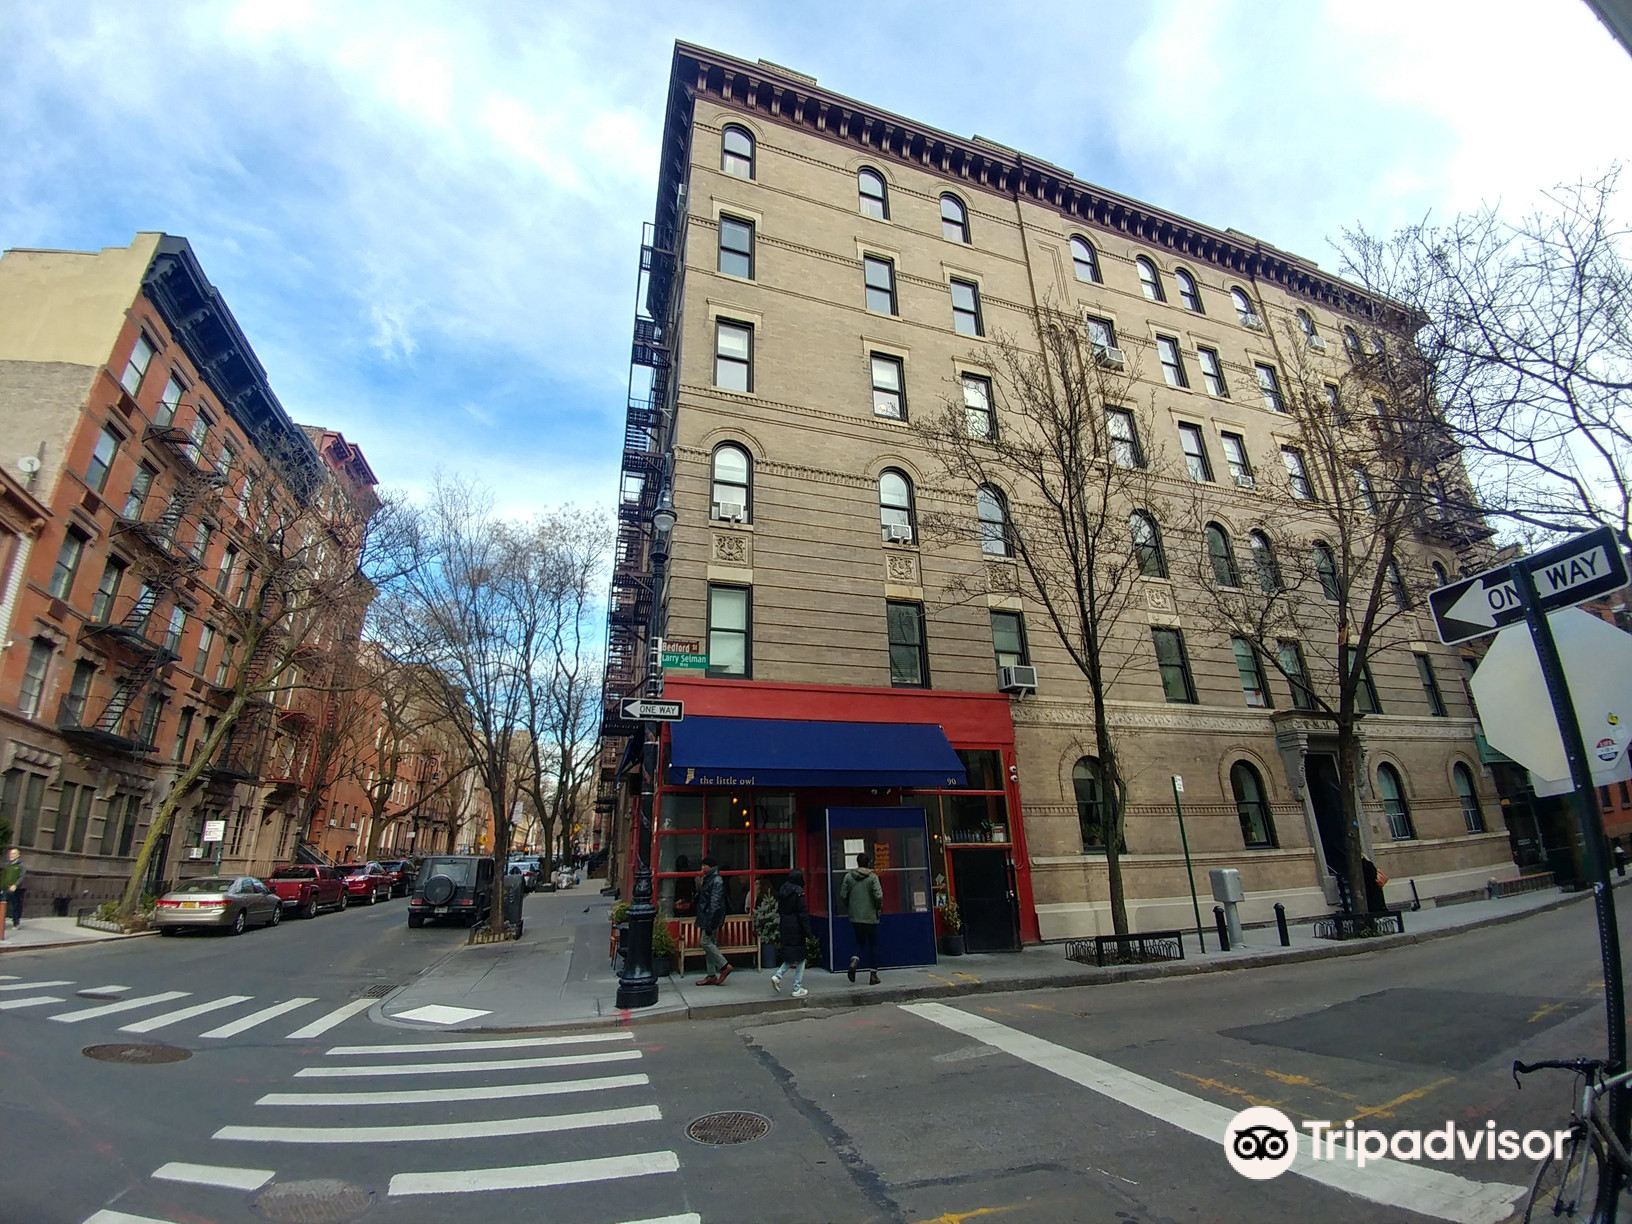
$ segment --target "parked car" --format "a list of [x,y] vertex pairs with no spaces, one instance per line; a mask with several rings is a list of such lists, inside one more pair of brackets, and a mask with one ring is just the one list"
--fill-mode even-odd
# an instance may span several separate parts
[[320,865],[292,864],[277,869],[262,881],[280,898],[283,907],[304,918],[315,918],[321,909],[345,910],[348,902],[348,890],[334,868]]
[[161,935],[172,936],[185,927],[203,927],[229,930],[234,935],[241,934],[250,924],[275,926],[281,921],[283,906],[280,897],[259,880],[249,877],[201,877],[183,882],[157,900],[153,920]]
[[389,900],[391,896],[391,882],[377,861],[338,864],[335,869],[342,881],[351,899],[371,905],[382,899]]
[[530,893],[536,888],[543,873],[543,867],[539,856],[518,856],[511,859],[507,868],[507,874],[518,874],[522,876],[524,889]]
[[468,855],[427,856],[422,862],[409,901],[408,923],[409,927],[421,927],[428,919],[453,918],[472,926],[487,915],[491,908],[495,878],[494,863],[491,858]]
[[380,866],[391,882],[391,896],[396,897],[405,896],[412,885],[413,869],[410,859],[382,860]]

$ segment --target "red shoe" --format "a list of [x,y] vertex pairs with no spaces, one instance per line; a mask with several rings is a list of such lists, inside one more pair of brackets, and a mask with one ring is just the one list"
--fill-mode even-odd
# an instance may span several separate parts
[[734,967],[727,963],[718,974],[718,980],[717,984],[721,985],[725,984],[726,980],[732,972]]
[[718,986],[722,984],[721,980],[717,976],[710,975],[693,983],[698,986]]

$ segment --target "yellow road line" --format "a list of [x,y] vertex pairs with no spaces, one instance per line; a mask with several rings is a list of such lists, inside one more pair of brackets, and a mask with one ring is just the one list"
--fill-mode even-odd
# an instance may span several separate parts
[[1298,1074],[1282,1072],[1269,1068],[1261,1068],[1231,1060],[1225,1060],[1230,1065],[1261,1074],[1265,1077],[1283,1085],[1313,1089],[1317,1092],[1352,1103],[1360,1099],[1349,1093],[1329,1087],[1310,1077]]
[[964,1221],[987,1215],[1002,1213],[1015,1209],[1012,1205],[998,1207],[983,1207],[965,1212],[948,1212],[921,1223],[923,1224],[960,1224]]
[[1266,1106],[1278,1108],[1284,1103],[1280,1100],[1264,1098],[1239,1087],[1211,1078],[1182,1072],[1176,1074],[1193,1082],[1199,1086],[1242,1099],[1255,1106]]
[[1561,1010],[1564,1006],[1563,1001],[1543,1005],[1530,1015],[1527,1022],[1531,1024],[1535,1024],[1551,1013]]
[[1369,1117],[1392,1117],[1396,1107],[1421,1098],[1455,1081],[1455,1076],[1447,1076],[1428,1084],[1401,1094],[1391,1100],[1375,1106],[1364,1107],[1355,1111],[1354,1119],[1358,1120]]

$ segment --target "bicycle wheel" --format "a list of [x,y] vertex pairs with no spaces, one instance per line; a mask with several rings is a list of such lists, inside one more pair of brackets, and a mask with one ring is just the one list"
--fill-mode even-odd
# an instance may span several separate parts
[[[1560,1158],[1551,1148],[1537,1165],[1521,1224],[1541,1224],[1545,1221],[1558,1219],[1591,1221],[1597,1190],[1597,1158],[1584,1127],[1578,1124],[1572,1127]],[[1579,1201],[1577,1196],[1586,1180],[1591,1180],[1591,1197]],[[1577,1209],[1580,1201],[1585,1201],[1585,1210]]]

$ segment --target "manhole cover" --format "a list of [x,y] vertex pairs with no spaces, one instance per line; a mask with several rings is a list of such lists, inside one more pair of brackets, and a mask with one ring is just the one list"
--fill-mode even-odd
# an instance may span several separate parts
[[273,1184],[255,1198],[252,1208],[262,1217],[277,1224],[350,1224],[369,1210],[375,1198],[373,1191],[335,1179],[317,1179]]
[[771,1126],[770,1120],[762,1115],[743,1111],[728,1111],[704,1115],[693,1120],[686,1129],[687,1136],[695,1142],[712,1145],[731,1145],[757,1140],[767,1134]]
[[362,997],[384,998],[396,988],[396,984],[376,984],[368,987],[362,991]]
[[81,1053],[92,1059],[117,1063],[151,1065],[179,1062],[191,1058],[191,1051],[162,1044],[111,1043],[90,1046],[83,1049]]

